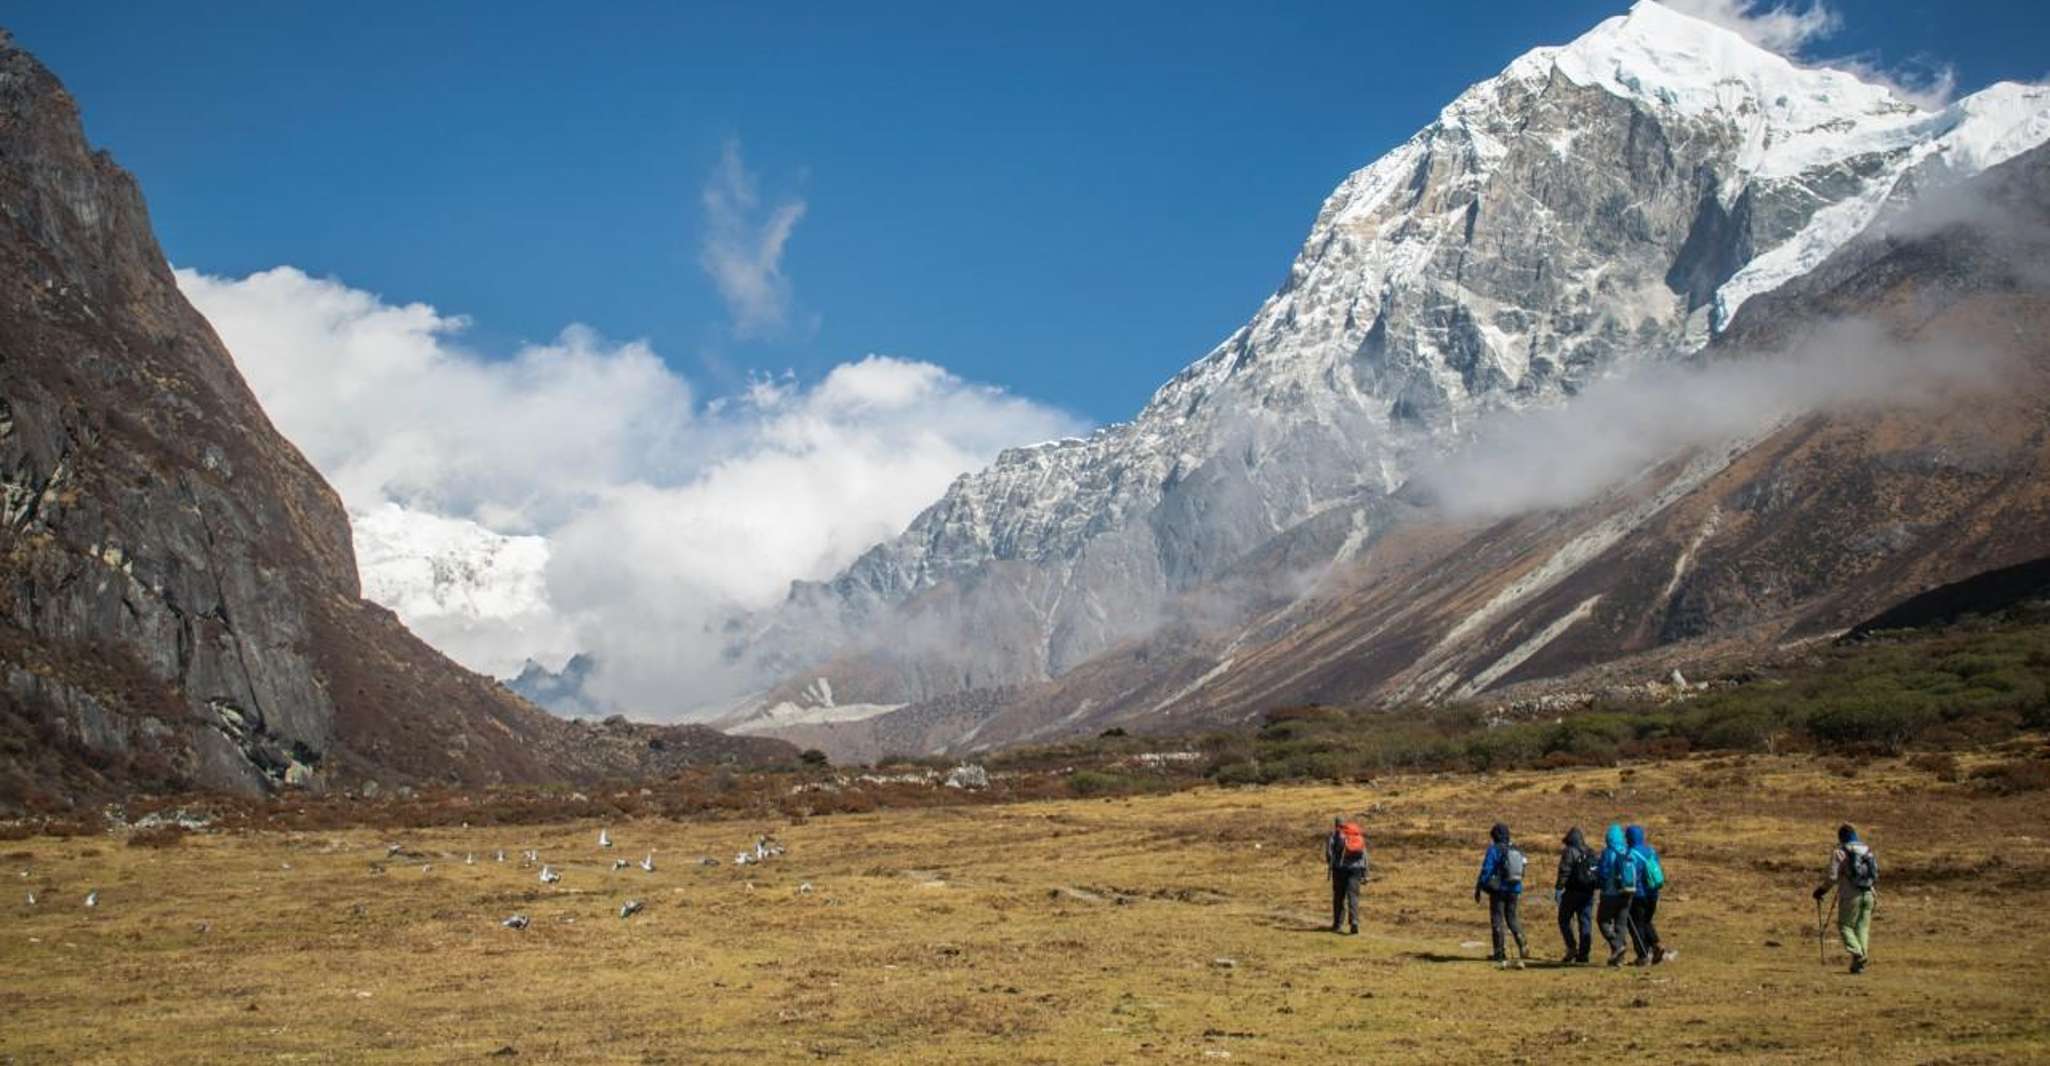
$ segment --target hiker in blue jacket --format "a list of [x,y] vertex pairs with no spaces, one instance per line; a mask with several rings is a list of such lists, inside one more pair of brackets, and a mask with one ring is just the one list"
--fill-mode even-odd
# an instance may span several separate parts
[[1631,824],[1626,831],[1627,852],[1624,857],[1621,881],[1625,892],[1631,897],[1627,913],[1629,931],[1634,952],[1633,965],[1640,966],[1663,963],[1666,954],[1655,925],[1655,917],[1664,876],[1656,850],[1649,845],[1644,827]]
[[1600,898],[1596,914],[1598,930],[1611,951],[1606,965],[1613,967],[1620,966],[1626,951],[1625,927],[1629,921],[1628,912],[1631,896],[1625,892],[1623,874],[1627,849],[1626,835],[1621,825],[1613,823],[1607,827],[1604,848],[1599,858]]
[[[1479,902],[1484,891],[1489,898],[1492,942],[1492,960],[1501,968],[1523,969],[1528,953],[1525,937],[1521,928],[1518,908],[1527,859],[1511,840],[1509,828],[1504,823],[1496,823],[1490,830],[1491,843],[1484,855],[1474,891],[1474,902]],[[1514,939],[1517,949],[1517,959],[1509,960],[1505,948],[1505,929]]]

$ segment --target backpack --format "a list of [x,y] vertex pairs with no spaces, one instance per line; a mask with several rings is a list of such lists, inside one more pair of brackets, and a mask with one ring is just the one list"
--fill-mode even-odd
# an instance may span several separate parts
[[1349,863],[1357,857],[1364,858],[1365,842],[1363,832],[1356,824],[1348,822],[1341,825],[1338,830],[1342,837],[1342,847],[1345,861]]
[[1601,881],[1599,856],[1593,850],[1583,847],[1571,851],[1566,860],[1566,884],[1573,889],[1593,889],[1599,887]]
[[1870,891],[1876,887],[1878,876],[1878,866],[1876,858],[1869,848],[1860,852],[1846,851],[1848,869],[1847,874],[1850,885],[1858,891]]
[[1523,881],[1527,863],[1524,853],[1514,844],[1501,846],[1495,870],[1495,878],[1504,890],[1519,884]]
[[1655,893],[1663,888],[1667,880],[1660,861],[1655,851],[1646,846],[1639,854],[1642,865],[1642,879],[1649,891]]

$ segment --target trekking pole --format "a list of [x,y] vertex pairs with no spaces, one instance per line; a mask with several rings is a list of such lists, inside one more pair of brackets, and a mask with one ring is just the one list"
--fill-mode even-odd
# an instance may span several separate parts
[[[1818,921],[1818,943],[1819,957],[1824,955],[1826,939],[1826,928],[1825,921],[1819,914]],[[1833,884],[1827,898],[1829,907],[1835,906],[1839,886]],[[1825,968],[1828,964],[1824,956],[1822,964]]]
[[1647,942],[1640,926],[1635,921],[1633,912],[1627,905],[1624,914],[1632,940],[1632,950],[1638,952],[1639,959],[1649,952],[1650,946]]
[[1814,960],[1817,966],[1829,966],[1829,957],[1823,953],[1828,950],[1822,947],[1822,898],[1817,895],[1814,899]]

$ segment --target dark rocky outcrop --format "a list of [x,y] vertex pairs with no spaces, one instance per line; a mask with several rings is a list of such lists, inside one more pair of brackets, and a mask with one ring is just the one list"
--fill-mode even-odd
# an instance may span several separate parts
[[[345,512],[333,490],[268,420],[217,336],[177,290],[133,177],[86,143],[75,103],[49,71],[0,32],[0,808],[133,788],[188,786],[244,791],[367,780],[477,784],[589,778],[647,770],[648,759],[589,742],[588,730],[552,719],[491,681],[461,669],[414,638],[389,612],[361,601]],[[781,758],[787,746],[693,730],[669,736],[667,761],[701,750],[709,756]]]

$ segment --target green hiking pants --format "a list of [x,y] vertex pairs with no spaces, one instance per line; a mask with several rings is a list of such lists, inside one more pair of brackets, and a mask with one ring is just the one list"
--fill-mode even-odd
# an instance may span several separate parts
[[1838,904],[1839,909],[1838,922],[1840,935],[1844,948],[1854,956],[1862,957],[1867,954],[1870,928],[1876,894],[1873,890],[1861,891],[1845,891],[1840,894]]

